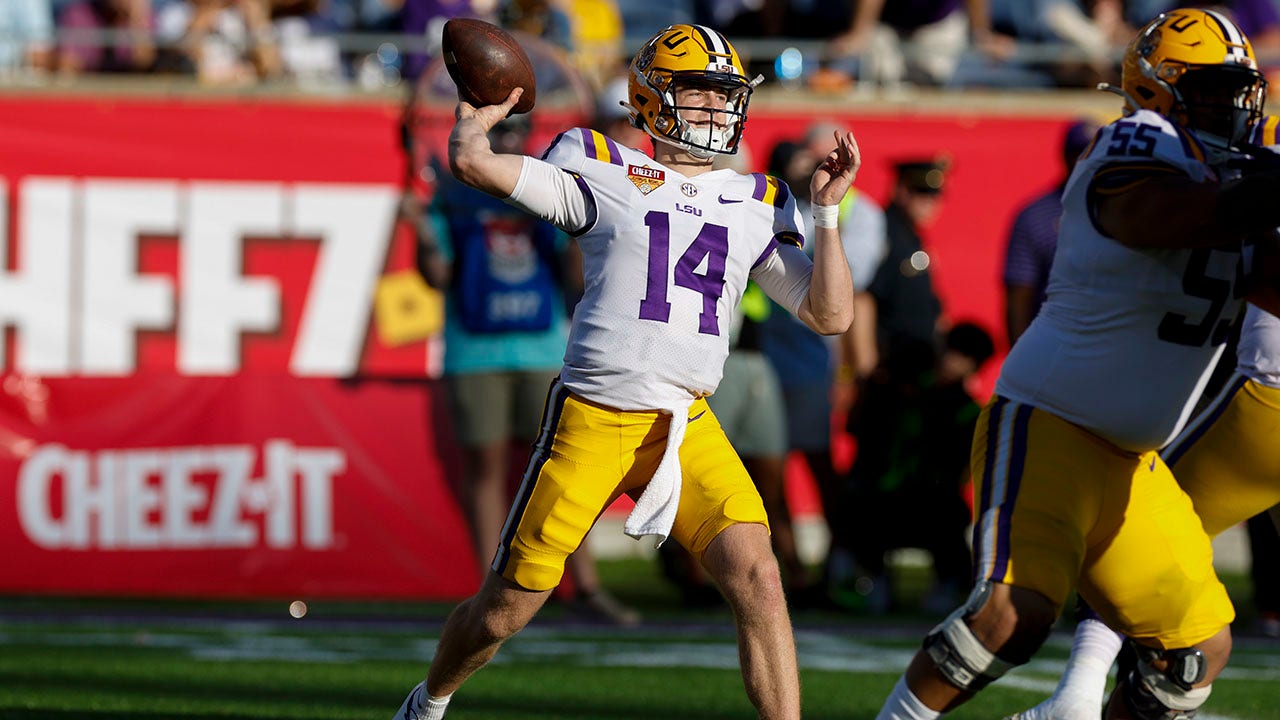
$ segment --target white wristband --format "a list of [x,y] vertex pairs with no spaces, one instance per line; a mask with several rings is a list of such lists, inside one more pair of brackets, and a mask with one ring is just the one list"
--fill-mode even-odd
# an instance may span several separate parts
[[812,205],[812,215],[815,227],[820,228],[838,228],[838,223],[839,205],[828,206]]

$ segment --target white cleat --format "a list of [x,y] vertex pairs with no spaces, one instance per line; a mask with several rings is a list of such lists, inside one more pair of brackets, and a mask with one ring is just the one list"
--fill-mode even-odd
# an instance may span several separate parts
[[425,717],[424,702],[426,694],[425,687],[425,679],[411,690],[392,720],[421,720]]

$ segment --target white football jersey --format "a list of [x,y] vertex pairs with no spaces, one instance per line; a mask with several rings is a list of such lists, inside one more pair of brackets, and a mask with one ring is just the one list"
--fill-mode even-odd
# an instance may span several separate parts
[[[732,318],[749,278],[783,271],[778,251],[780,244],[802,245],[801,220],[794,199],[785,183],[762,174],[743,175],[731,170],[718,170],[690,178],[664,166],[639,151],[623,147],[593,130],[575,128],[559,135],[542,159],[574,175],[587,200],[587,224],[576,233],[584,258],[585,293],[574,314],[561,377],[566,387],[583,397],[624,411],[686,407],[695,399],[715,392],[728,352]],[[774,297],[795,312],[798,302]]]
[[1280,318],[1251,305],[1247,309],[1238,346],[1238,369],[1240,373],[1261,384],[1275,388],[1280,388]]
[[1216,181],[1215,171],[1204,162],[1204,151],[1194,138],[1156,113],[1140,111],[1105,126],[1078,163],[1064,190],[1064,212],[1045,305],[1005,361],[995,390],[1000,395],[1041,408],[1088,429],[1126,450],[1140,452],[1159,448],[1171,440],[1184,425],[1209,376],[1241,305],[1236,292],[1242,264],[1240,249],[1134,249],[1101,234],[1092,220],[1088,199],[1092,187],[1121,188],[1133,174],[1159,169],[1182,173],[1196,181]]

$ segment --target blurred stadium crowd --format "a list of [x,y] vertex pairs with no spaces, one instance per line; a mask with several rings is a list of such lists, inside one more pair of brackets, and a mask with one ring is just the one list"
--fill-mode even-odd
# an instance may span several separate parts
[[1086,87],[1117,76],[1117,58],[1136,27],[1172,5],[1208,4],[1230,12],[1253,42],[1264,65],[1275,68],[1280,57],[1280,0],[1236,0],[1214,3],[1171,3],[1166,0],[4,0],[0,17],[0,76],[12,84],[87,73],[158,73],[195,77],[205,84],[236,86],[268,81],[377,89],[414,79],[438,49],[441,27],[451,17],[479,17],[542,39],[558,48],[597,90],[619,71],[628,56],[655,27],[692,22],[713,26],[735,38],[751,69],[790,86],[829,92],[914,85],[949,88],[1021,88]]

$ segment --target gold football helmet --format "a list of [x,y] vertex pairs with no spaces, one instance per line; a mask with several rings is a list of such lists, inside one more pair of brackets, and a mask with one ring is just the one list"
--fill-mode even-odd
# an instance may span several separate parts
[[[716,154],[734,154],[738,150],[751,93],[760,80],[748,81],[741,61],[736,51],[721,33],[701,25],[675,24],[657,33],[646,42],[631,63],[628,91],[628,98],[632,124],[657,140],[673,145],[701,158],[709,158]],[[713,113],[717,122],[692,124],[681,113],[706,109],[699,107],[677,105],[677,90],[690,87],[723,91],[729,97],[724,111]]]
[[1260,119],[1266,93],[1266,81],[1260,72],[1251,43],[1235,23],[1218,12],[1196,9],[1177,9],[1162,14],[1142,28],[1125,52],[1122,63],[1122,92],[1126,100],[1126,114],[1142,109],[1152,110],[1191,130],[1209,146],[1224,149],[1245,139],[1252,125]]

